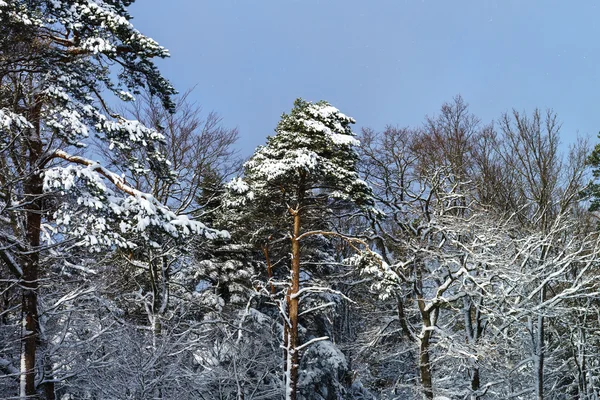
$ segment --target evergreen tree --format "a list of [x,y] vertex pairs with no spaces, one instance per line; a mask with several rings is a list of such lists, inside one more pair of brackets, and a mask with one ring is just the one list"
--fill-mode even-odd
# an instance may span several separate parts
[[[293,400],[297,398],[299,374],[300,351],[316,339],[311,339],[310,343],[300,344],[298,324],[301,303],[316,293],[328,292],[332,289],[301,281],[301,244],[312,236],[339,237],[344,236],[330,230],[327,218],[339,210],[351,211],[352,207],[359,206],[364,209],[370,209],[372,205],[371,192],[367,184],[358,178],[356,167],[358,156],[355,149],[359,143],[351,129],[354,120],[324,101],[313,103],[298,99],[290,113],[283,115],[276,129],[276,135],[268,138],[266,145],[259,148],[245,165],[245,176],[229,183],[229,204],[242,212],[242,219],[246,219],[244,226],[251,227],[252,236],[256,242],[280,242],[289,238],[291,249],[290,272],[283,284],[284,296],[278,300],[279,308],[284,320],[283,342],[285,365],[286,397]],[[280,282],[271,278],[270,284],[272,296]],[[267,259],[270,279],[273,275],[271,261]],[[357,243],[356,239],[346,238],[352,242]]]
[[0,155],[0,206],[2,221],[0,236],[0,257],[22,290],[22,320],[20,374],[20,398],[35,398],[42,387],[47,399],[55,398],[54,379],[47,375],[36,388],[36,371],[44,370],[36,356],[42,333],[39,308],[40,280],[48,270],[48,257],[59,253],[62,243],[82,245],[93,251],[114,247],[135,248],[140,242],[157,245],[166,237],[175,238],[191,232],[205,232],[204,226],[172,212],[149,195],[128,184],[122,175],[112,172],[94,160],[80,156],[94,135],[122,161],[121,170],[130,171],[126,176],[147,174],[151,170],[159,179],[172,180],[169,164],[160,150],[163,134],[134,120],[127,120],[110,109],[104,97],[112,95],[123,100],[131,100],[143,88],[160,98],[165,107],[172,110],[171,96],[175,91],[158,71],[152,59],[168,57],[168,51],[136,30],[131,23],[127,9],[132,0],[86,0],[14,0],[0,2]]
[[[589,210],[593,212],[600,210],[600,183],[597,183],[598,178],[600,178],[600,143],[595,145],[587,160],[587,164],[591,167],[593,176],[596,181],[594,182],[590,182],[582,193],[583,195],[591,200]],[[600,134],[598,136],[600,139]]]

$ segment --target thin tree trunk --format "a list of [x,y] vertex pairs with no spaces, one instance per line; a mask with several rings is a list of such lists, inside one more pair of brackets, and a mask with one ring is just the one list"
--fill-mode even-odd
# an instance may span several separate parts
[[[543,308],[539,310],[539,314],[537,320],[535,336],[532,331],[532,336],[534,339],[534,344],[533,348],[534,352],[534,360],[535,388],[537,400],[544,400],[544,373],[545,351],[545,319],[543,315],[544,311]],[[543,304],[545,300],[547,287],[546,284],[542,284],[539,296],[539,305]],[[544,246],[542,250],[541,260],[542,264],[546,260],[549,250],[549,246]],[[543,231],[546,231],[546,222],[542,221]],[[547,217],[545,213],[543,217]]]
[[45,380],[49,380],[43,384],[43,388],[45,400],[55,400],[56,398],[54,379],[51,362],[49,359],[45,359],[44,364],[45,372],[44,370]]
[[420,344],[419,367],[424,397],[425,399],[429,400],[433,399],[432,374],[431,371],[430,355],[429,352],[429,347],[431,335],[431,331],[427,330],[424,333],[421,339]]
[[397,307],[398,317],[402,331],[406,337],[410,340],[414,340],[414,337],[408,325],[406,315],[404,310],[404,306],[402,298],[399,295],[397,298]]
[[160,340],[162,336],[162,318],[168,306],[169,296],[168,290],[169,286],[168,261],[165,255],[154,258],[151,254],[150,256],[151,260],[149,266],[152,294],[153,298],[150,313],[150,317],[152,332],[152,343],[153,355],[155,358],[155,363],[154,374],[157,381],[156,395],[155,398],[159,399],[163,399],[163,392],[161,376],[164,372],[164,364],[162,358],[158,356]]
[[582,395],[588,396],[587,374],[586,350],[582,343],[586,343],[586,337],[584,329],[580,329],[580,333],[581,341],[582,345],[578,346],[580,347],[579,353],[581,354],[581,374],[580,378],[582,389]]
[[[544,336],[545,330],[545,320],[543,315],[539,315],[537,319],[537,334],[535,346],[535,355],[536,393],[538,400],[544,400],[544,372],[545,350],[545,340]],[[546,291],[546,287],[545,285],[541,288],[540,295],[540,303],[544,302]]]
[[[463,309],[465,324],[465,329],[467,337],[467,343],[474,345],[477,343],[482,332],[482,323],[478,309],[473,306],[473,301],[469,298],[465,297],[463,300],[464,304],[464,309]],[[479,397],[475,393],[481,388],[480,379],[480,371],[476,361],[471,360],[471,367],[469,367],[470,383],[470,387],[472,392],[471,399],[475,400]]]
[[163,296],[161,284],[163,276],[161,268],[157,259],[151,259],[149,265],[150,279],[152,294],[152,300],[150,320],[151,320],[153,337],[153,349],[156,350],[158,336],[160,337],[162,329],[160,317],[162,306]]
[[272,280],[273,278],[273,274],[272,265],[270,259],[268,247],[268,241],[267,244],[265,244],[261,247],[266,261],[267,271],[270,287],[270,291],[273,296],[275,293],[275,288],[274,284]]
[[[471,389],[474,393],[477,392],[480,388],[480,374],[479,369],[477,366],[473,366],[471,370]],[[476,400],[479,396],[473,395],[471,399]]]
[[26,220],[26,238],[29,248],[28,254],[24,257],[23,270],[23,275],[20,283],[23,291],[22,298],[22,330],[20,392],[20,397],[29,399],[36,398],[35,378],[36,354],[39,329],[37,298],[39,267],[39,252],[40,240],[43,185],[43,179],[37,169],[39,160],[42,154],[42,144],[40,132],[40,117],[41,103],[36,100],[31,113],[31,121],[33,125],[28,140],[28,162],[30,170],[28,177],[24,185],[24,196],[27,203]]
[[[22,312],[23,324],[22,329],[20,395],[21,398],[34,398],[36,393],[35,388],[35,379],[36,351],[38,335],[37,293],[38,283],[38,258],[35,252],[28,256],[23,269],[23,276],[21,283],[23,292],[22,297]],[[28,227],[31,224],[28,218]],[[34,246],[36,244],[29,242]]]
[[293,234],[291,240],[292,247],[291,278],[291,285],[287,292],[286,299],[289,322],[289,328],[287,338],[287,358],[286,363],[288,368],[287,373],[288,380],[286,390],[286,400],[297,400],[298,382],[299,354],[297,350],[298,344],[298,304],[299,300],[297,296],[299,290],[300,270],[300,244],[297,238],[300,236],[300,217],[299,210],[297,209],[292,211],[293,219]]
[[433,399],[433,393],[432,376],[429,349],[430,341],[432,333],[430,329],[432,326],[432,310],[427,310],[425,302],[422,295],[423,288],[422,281],[422,272],[420,266],[417,266],[415,272],[416,272],[417,286],[417,303],[422,319],[422,331],[419,340],[419,367],[422,389],[423,387],[423,395],[425,399],[429,400]]

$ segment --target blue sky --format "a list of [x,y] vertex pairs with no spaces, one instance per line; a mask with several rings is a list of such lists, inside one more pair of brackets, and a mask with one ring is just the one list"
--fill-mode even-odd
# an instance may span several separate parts
[[207,111],[214,110],[222,116],[226,126],[240,128],[240,149],[247,156],[272,133],[282,112],[290,110],[296,97],[315,101],[324,99],[357,120],[355,132],[365,125],[381,131],[385,125],[414,126],[422,124],[426,114],[434,115],[443,103],[459,93],[470,105],[470,110],[487,123],[513,108],[530,112],[536,107],[554,109],[563,123],[562,136],[566,144],[578,134],[592,136],[594,144],[600,127],[600,10],[595,1],[511,0],[437,0],[211,0],[139,0],[130,8],[136,27],[169,49],[172,57],[158,64],[180,92],[197,85],[192,97]]

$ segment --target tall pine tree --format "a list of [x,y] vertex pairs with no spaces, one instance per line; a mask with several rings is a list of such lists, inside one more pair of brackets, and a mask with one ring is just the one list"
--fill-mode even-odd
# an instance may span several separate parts
[[122,169],[138,175],[151,171],[161,179],[172,180],[169,164],[161,151],[164,135],[133,120],[127,120],[108,107],[110,96],[130,101],[143,87],[159,98],[168,109],[172,108],[171,96],[175,91],[158,71],[152,59],[168,57],[168,51],[135,29],[127,9],[132,0],[0,0],[0,230],[0,258],[22,290],[22,320],[20,374],[20,398],[36,398],[43,389],[47,399],[55,399],[53,378],[46,375],[36,387],[36,371],[44,370],[36,356],[42,343],[39,306],[40,282],[45,272],[44,258],[57,253],[65,240],[93,250],[118,247],[136,247],[131,238],[150,244],[159,242],[164,235],[175,237],[194,231],[204,231],[205,226],[176,215],[149,195],[128,184],[122,175],[112,172],[93,159],[82,157],[93,136],[123,160]]
[[[274,296],[279,283],[283,288],[282,295],[279,299],[279,309],[284,321],[283,343],[285,364],[286,399],[295,400],[298,392],[300,351],[315,340],[300,344],[298,324],[300,314],[310,310],[301,310],[302,300],[314,293],[332,291],[328,288],[312,285],[306,277],[301,277],[302,244],[307,238],[319,235],[326,237],[341,237],[353,243],[361,242],[331,230],[326,217],[342,210],[349,212],[358,206],[368,210],[372,206],[371,191],[367,184],[359,178],[356,169],[358,158],[355,148],[359,143],[351,129],[354,120],[324,101],[313,103],[298,99],[290,113],[283,115],[276,129],[276,135],[269,137],[266,145],[259,148],[245,165],[244,176],[229,183],[230,198],[229,203],[256,225],[248,222],[243,225],[251,228],[254,239],[260,242],[280,242],[289,239],[291,258],[288,278],[282,283],[272,278],[269,287]],[[270,279],[274,276],[269,258],[267,260]],[[267,216],[256,220],[257,215]]]

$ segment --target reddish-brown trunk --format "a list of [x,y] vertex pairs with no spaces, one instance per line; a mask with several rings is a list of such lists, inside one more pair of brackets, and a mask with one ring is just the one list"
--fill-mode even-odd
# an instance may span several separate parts
[[291,278],[291,285],[287,294],[286,299],[290,324],[288,335],[288,342],[287,346],[288,350],[287,359],[289,367],[290,366],[288,387],[289,393],[288,400],[296,400],[298,388],[298,370],[299,366],[298,341],[298,316],[299,300],[297,296],[299,291],[300,269],[300,244],[298,240],[300,233],[300,216],[298,210],[292,212],[294,220],[293,235],[291,241],[292,247]]
[[268,244],[266,244],[262,246],[262,250],[265,257],[267,269],[267,272],[270,285],[270,290],[272,295],[276,294],[275,293],[275,287],[272,281],[273,277],[272,265],[270,259],[268,247]]

